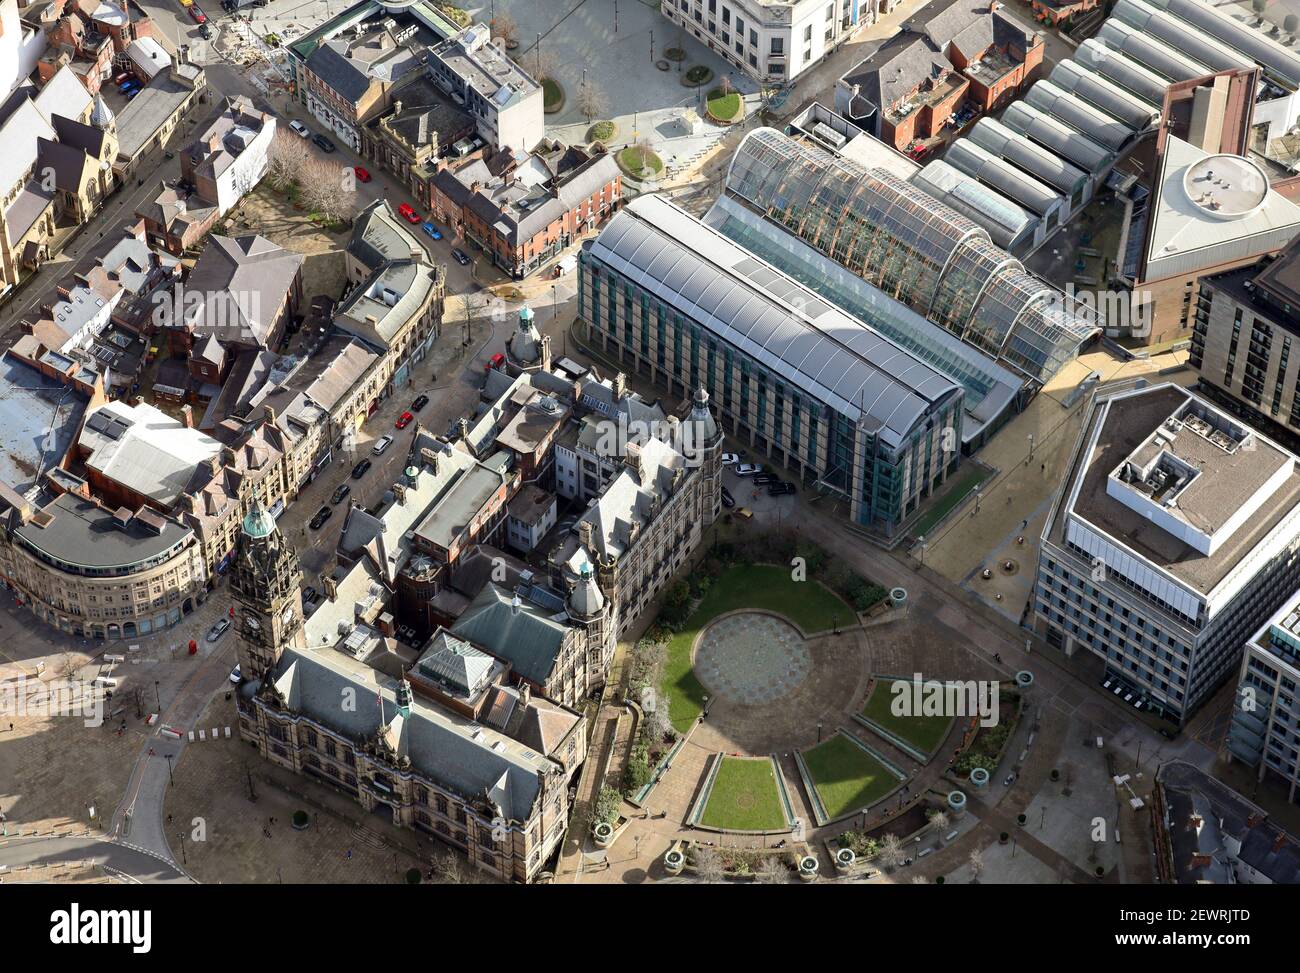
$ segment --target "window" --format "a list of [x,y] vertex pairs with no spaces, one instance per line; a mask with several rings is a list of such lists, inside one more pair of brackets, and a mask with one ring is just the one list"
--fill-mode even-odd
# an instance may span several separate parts
[[770,50],[769,52],[771,56],[784,56],[784,38],[774,37],[770,39]]

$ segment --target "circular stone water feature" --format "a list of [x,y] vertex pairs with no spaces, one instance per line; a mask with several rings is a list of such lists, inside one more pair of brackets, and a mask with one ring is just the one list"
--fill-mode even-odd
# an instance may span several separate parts
[[774,616],[758,612],[738,612],[711,624],[700,637],[695,654],[694,671],[706,688],[724,698],[745,705],[763,705],[786,696],[804,681],[811,667],[811,658],[803,637],[792,625]]

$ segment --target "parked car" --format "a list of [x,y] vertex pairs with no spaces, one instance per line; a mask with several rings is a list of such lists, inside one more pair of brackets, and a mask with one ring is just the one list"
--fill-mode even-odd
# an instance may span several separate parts
[[131,78],[119,85],[119,92],[124,95],[134,89],[138,89],[140,86],[139,82],[133,78]]
[[319,593],[314,586],[309,586],[303,590],[303,601],[309,604],[317,601],[319,597]]
[[221,618],[211,628],[206,637],[207,642],[213,643],[219,640],[231,627],[231,623],[228,618]]
[[453,248],[451,251],[451,255],[460,265],[464,266],[470,264],[470,258],[462,251],[458,248]]
[[405,411],[399,417],[396,421],[395,426],[398,430],[406,428],[414,418],[413,412]]
[[425,233],[435,240],[442,240],[442,235],[438,227],[431,222],[423,222],[422,228]]
[[794,485],[789,483],[778,481],[768,485],[768,492],[770,496],[779,496],[796,493],[796,489]]
[[429,400],[428,395],[421,394],[412,402],[411,409],[412,412],[417,412],[423,409]]
[[289,122],[289,128],[302,138],[306,139],[310,137],[311,133],[309,128],[299,121],[295,119]]
[[233,684],[238,684],[241,680],[241,665],[237,663],[235,667],[232,670],[229,676],[229,681]]
[[113,80],[113,84],[120,86],[129,80],[133,79],[133,74],[129,71],[123,71],[115,76]]
[[736,515],[746,520],[753,518],[753,512],[747,508],[742,507],[735,510]]
[[723,487],[721,490],[721,501],[724,507],[731,508],[735,506],[735,502],[733,496],[727,488]]
[[735,453],[722,453],[721,462],[723,466],[730,466],[738,464],[741,461],[739,455]]
[[391,445],[394,440],[391,435],[385,435],[378,440],[372,449],[373,455],[380,455]]
[[345,483],[336,488],[332,495],[331,500],[332,504],[338,504],[348,496],[351,490],[350,486]]
[[201,37],[205,39],[210,39],[212,35],[211,29],[207,23],[200,24],[199,32]]
[[337,150],[335,144],[323,134],[318,133],[311,138],[315,144],[326,153],[332,153]]
[[191,5],[189,8],[189,13],[192,19],[198,24],[206,24],[207,18],[202,9],[196,5]]
[[351,475],[354,480],[358,480],[371,468],[372,464],[369,459],[363,459],[353,467]]
[[420,216],[410,204],[403,203],[398,208],[399,214],[411,224],[421,223],[422,220]]
[[760,473],[762,468],[758,465],[743,463],[735,465],[734,472],[738,477],[747,477],[754,476]]
[[368,183],[372,180],[372,177],[368,170],[361,166],[354,166],[353,171],[359,182]]
[[774,474],[761,472],[754,475],[753,481],[755,485],[762,486],[781,482]]
[[327,505],[320,508],[312,518],[308,525],[314,530],[318,529],[333,515],[333,508]]
[[1018,775],[1014,772],[1009,773],[1004,780],[1004,786],[1011,786],[1015,781]]

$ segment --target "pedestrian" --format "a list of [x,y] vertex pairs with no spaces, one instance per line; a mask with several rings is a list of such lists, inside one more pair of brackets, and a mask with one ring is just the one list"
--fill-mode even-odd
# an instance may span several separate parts
[[345,857],[350,860],[352,857],[352,851],[349,847],[346,852],[346,856]]
[[9,722],[9,731],[13,733],[15,724],[13,722]]
[[1022,520],[1022,530],[1026,528],[1027,528],[1027,519],[1023,519],[1025,520]]

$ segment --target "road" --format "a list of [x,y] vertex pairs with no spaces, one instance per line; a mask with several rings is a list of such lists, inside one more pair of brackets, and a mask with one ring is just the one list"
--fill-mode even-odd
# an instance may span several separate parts
[[190,884],[193,880],[182,871],[151,853],[123,842],[87,835],[9,839],[0,844],[0,869],[7,871],[24,866],[63,863],[75,861],[92,860],[103,868],[124,874],[139,882],[173,884]]

